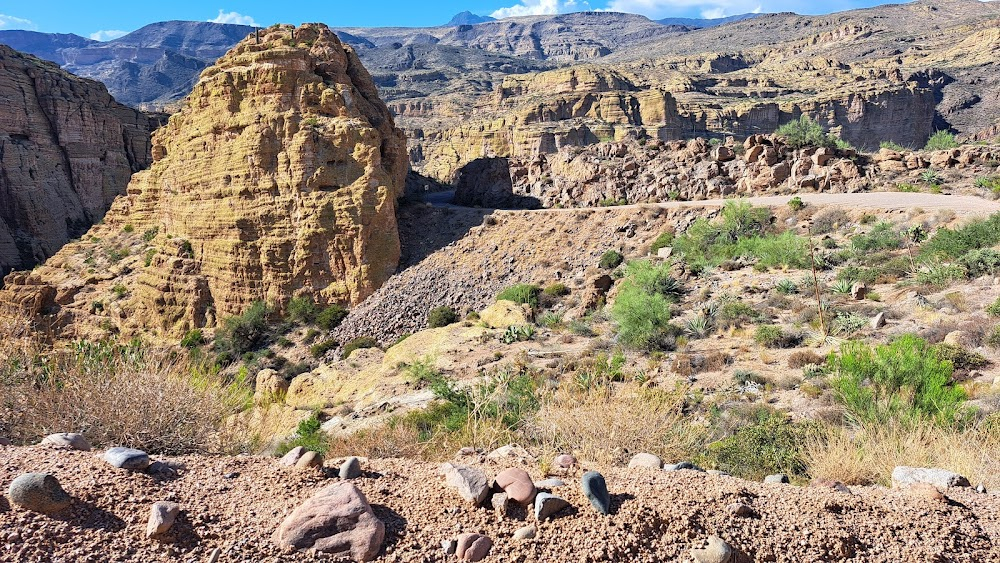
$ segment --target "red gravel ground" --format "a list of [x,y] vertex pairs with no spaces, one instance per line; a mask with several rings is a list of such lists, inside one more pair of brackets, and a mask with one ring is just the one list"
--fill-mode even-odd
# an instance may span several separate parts
[[[768,485],[704,473],[614,469],[605,472],[612,497],[612,515],[605,517],[593,510],[579,488],[579,471],[564,478],[568,485],[552,491],[573,504],[540,526],[535,540],[513,541],[513,531],[535,520],[516,511],[505,519],[486,509],[474,509],[464,504],[456,492],[446,487],[436,464],[397,459],[364,461],[365,474],[357,482],[387,527],[386,542],[378,561],[407,562],[455,561],[441,549],[441,542],[468,531],[486,534],[496,543],[487,561],[522,562],[577,561],[690,561],[690,548],[715,533],[737,550],[740,561],[960,561],[977,562],[1000,561],[1000,495],[963,490],[948,492],[948,502],[934,501],[909,492],[873,487],[855,489],[854,494],[785,485]],[[271,534],[286,515],[331,479],[315,471],[296,471],[279,466],[276,459],[257,457],[184,457],[155,459],[177,468],[176,475],[135,473],[115,469],[101,460],[98,452],[62,451],[39,447],[0,447],[0,561],[37,562],[206,561],[217,547],[220,562],[329,560],[333,558],[300,553],[282,554],[271,542]],[[67,514],[51,517],[25,511],[5,498],[11,481],[24,472],[50,472],[75,499]],[[160,499],[181,503],[182,514],[163,542],[144,538],[149,506]],[[737,518],[725,507],[737,501],[752,507],[756,515]],[[508,466],[476,461],[490,477]],[[536,466],[523,466],[537,479],[542,477]],[[336,474],[334,460],[328,463],[328,475]]]

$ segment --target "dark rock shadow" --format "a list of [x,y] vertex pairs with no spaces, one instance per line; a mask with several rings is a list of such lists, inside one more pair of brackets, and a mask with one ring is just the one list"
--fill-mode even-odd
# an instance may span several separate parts
[[385,524],[385,538],[382,549],[380,553],[385,554],[389,547],[395,547],[400,541],[406,529],[408,522],[404,517],[387,506],[379,504],[371,504],[372,509],[377,518]]
[[4,495],[0,495],[0,513],[7,512],[11,510],[11,506]]
[[114,514],[103,509],[89,502],[78,499],[73,499],[71,507],[58,513],[51,515],[53,519],[59,520],[78,527],[86,529],[103,530],[111,532],[121,531],[126,528],[126,522]]
[[610,506],[610,514],[617,514],[618,510],[628,501],[634,500],[635,496],[629,493],[610,494],[611,501]]
[[171,528],[165,533],[156,538],[160,542],[173,544],[186,550],[191,550],[199,545],[201,539],[194,525],[189,518],[186,512],[181,511]]
[[446,207],[436,207],[423,202],[401,203],[397,213],[399,236],[401,244],[401,255],[398,272],[419,263],[435,252],[465,237],[471,229],[484,223],[485,218],[492,213],[492,209],[480,209],[450,206]]

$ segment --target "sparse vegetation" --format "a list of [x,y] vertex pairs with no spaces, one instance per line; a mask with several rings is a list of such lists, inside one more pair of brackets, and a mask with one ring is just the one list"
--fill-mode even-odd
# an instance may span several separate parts
[[614,250],[608,250],[600,257],[599,265],[602,269],[611,270],[616,268],[624,262],[624,256],[620,253]]
[[314,451],[321,454],[325,454],[329,447],[329,437],[322,430],[318,412],[312,412],[308,417],[299,422],[294,436],[290,439],[279,444],[275,452],[278,457],[282,456],[292,449],[301,446],[307,450]]
[[797,149],[807,146],[829,147],[835,144],[834,138],[826,134],[822,126],[803,113],[799,119],[788,122],[780,126],[774,134],[784,137],[788,146]]
[[374,339],[370,337],[358,337],[348,342],[343,348],[341,355],[342,359],[348,359],[354,351],[359,349],[374,348],[378,347],[378,342]]
[[269,331],[268,320],[271,310],[264,302],[258,301],[253,303],[243,314],[227,318],[217,332],[215,338],[213,348],[217,355],[217,361],[222,365],[227,365],[262,345]]
[[322,309],[316,316],[315,322],[322,330],[329,331],[338,327],[348,314],[348,310],[338,304],[332,304]]
[[528,305],[533,309],[538,307],[539,303],[539,296],[542,291],[538,286],[529,284],[518,284],[505,289],[497,296],[497,300],[505,300]]
[[923,150],[933,151],[936,150],[945,150],[955,148],[959,146],[959,144],[953,134],[947,131],[938,130],[928,140]]
[[459,321],[460,317],[456,311],[452,308],[447,306],[440,306],[431,309],[428,313],[427,324],[429,328],[437,328],[444,327]]

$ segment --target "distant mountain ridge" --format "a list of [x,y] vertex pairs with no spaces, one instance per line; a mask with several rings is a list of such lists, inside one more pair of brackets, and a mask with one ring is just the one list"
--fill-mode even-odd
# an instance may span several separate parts
[[473,25],[495,21],[497,19],[489,16],[483,16],[477,15],[469,11],[464,11],[455,15],[446,25],[448,26]]
[[743,14],[719,18],[710,18],[706,19],[700,18],[682,18],[676,17],[660,19],[655,21],[663,25],[676,25],[700,29],[719,26],[728,23],[746,20],[760,16],[760,13],[746,13]]

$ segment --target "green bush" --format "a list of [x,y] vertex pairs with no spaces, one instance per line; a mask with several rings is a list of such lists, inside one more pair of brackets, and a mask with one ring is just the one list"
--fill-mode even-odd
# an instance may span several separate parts
[[559,297],[567,295],[570,293],[570,289],[566,285],[562,283],[555,283],[551,284],[544,289],[543,294],[549,297]]
[[674,302],[681,297],[685,291],[681,283],[671,275],[671,268],[669,264],[662,263],[658,264],[647,260],[636,260],[628,263],[625,268],[624,276],[628,283],[635,285],[647,293],[661,295]]
[[904,152],[909,150],[899,144],[892,141],[882,141],[880,144],[880,148],[888,149],[893,151],[900,152]]
[[787,205],[792,211],[797,212],[801,210],[805,207],[805,203],[803,201],[800,196],[796,196],[789,200]]
[[734,434],[709,445],[703,459],[699,460],[702,464],[742,478],[758,481],[771,474],[783,473],[793,478],[806,476],[806,467],[802,454],[803,447],[810,435],[813,426],[790,422],[785,414],[759,408],[749,422],[741,425]]
[[432,308],[428,313],[427,322],[428,328],[438,328],[447,326],[461,320],[458,314],[453,308],[446,306]]
[[186,333],[180,342],[180,346],[190,349],[193,349],[205,343],[205,339],[201,329],[192,329]]
[[286,319],[292,322],[303,323],[311,323],[315,321],[318,313],[318,310],[311,296],[301,296],[292,298],[287,305],[286,315]]
[[144,242],[151,242],[155,238],[158,233],[159,229],[158,227],[154,227],[147,230],[143,232],[142,238]]
[[529,284],[518,284],[505,289],[497,296],[497,300],[505,300],[528,305],[533,309],[538,307],[539,303],[539,296],[542,290],[538,286]]
[[330,339],[311,345],[310,347],[310,354],[315,358],[321,358],[329,351],[339,346],[339,342],[334,339]]
[[946,286],[953,282],[965,279],[966,275],[966,270],[962,267],[954,264],[932,263],[917,273],[916,280],[918,283],[942,287]]
[[962,227],[955,229],[942,228],[938,230],[932,238],[921,248],[921,255],[929,257],[958,259],[971,250],[989,248],[1000,244],[1000,214],[995,214],[987,219],[974,220]]
[[684,234],[675,238],[674,248],[695,269],[718,265],[727,260],[746,258],[756,260],[760,268],[785,267],[804,268],[811,264],[809,256],[809,241],[790,232],[775,235],[771,232],[773,216],[769,209],[754,207],[745,202],[727,202],[722,212],[720,220],[713,223],[703,219],[696,220]]
[[620,253],[614,250],[607,250],[601,257],[599,263],[600,268],[608,270],[611,270],[616,268],[624,262],[624,256]]
[[939,130],[932,135],[928,140],[923,150],[931,151],[936,150],[945,150],[955,148],[959,146],[954,134],[944,131]]
[[344,347],[342,353],[342,359],[346,359],[350,357],[351,353],[359,349],[378,347],[378,342],[374,339],[370,337],[358,337],[348,342]]
[[995,317],[1000,317],[1000,296],[998,299],[988,306],[987,306],[985,310],[988,315]]
[[915,424],[928,420],[943,426],[955,425],[967,419],[968,411],[964,406],[966,395],[963,389],[951,383],[954,365],[949,361],[940,359],[938,353],[922,339],[913,335],[905,335],[890,343],[873,347],[861,342],[850,342],[843,345],[839,355],[832,355],[828,364],[835,375],[829,380],[838,400],[843,404],[848,419],[855,424],[885,424],[895,421],[907,424]]
[[791,147],[797,149],[807,146],[811,146],[826,147],[833,146],[833,140],[824,132],[823,127],[808,116],[804,114],[799,119],[788,122],[780,126],[775,132],[776,135],[785,137],[787,144]]
[[985,343],[990,347],[996,349],[1000,349],[1000,325],[996,325],[989,332],[985,338]]
[[769,348],[784,348],[789,347],[797,343],[799,339],[793,335],[785,333],[781,327],[776,325],[760,325],[756,328],[754,339],[760,345]]
[[899,249],[903,243],[903,238],[890,222],[880,222],[874,227],[872,231],[866,234],[855,236],[852,240],[852,247],[855,251],[862,252],[868,252]]
[[966,370],[980,369],[989,365],[991,363],[982,355],[958,346],[944,343],[940,343],[933,346],[933,351],[940,360],[944,360],[950,362],[955,369]]
[[672,246],[675,236],[673,232],[664,232],[657,237],[652,244],[650,249],[650,253],[656,255],[661,248]]
[[977,278],[986,275],[994,275],[1000,272],[1000,252],[991,248],[971,250],[958,259],[958,264],[964,267],[969,278]]
[[327,331],[332,330],[341,324],[348,314],[348,310],[338,304],[332,304],[325,308],[316,315],[316,324],[322,329]]
[[268,334],[268,328],[267,323],[270,309],[263,301],[256,301],[241,315],[227,318],[216,334],[214,348],[220,363],[224,365],[231,363],[248,352],[252,351],[262,345]]
[[790,295],[798,293],[799,289],[797,285],[793,281],[789,279],[783,279],[775,284],[775,290],[779,293],[783,295]]
[[758,385],[765,385],[766,381],[764,378],[755,372],[748,370],[738,369],[733,372],[733,382],[742,387],[749,384]]
[[765,316],[746,303],[738,299],[725,299],[719,307],[716,316],[718,322],[722,328],[726,328],[762,322],[765,318]]
[[275,452],[278,457],[282,456],[292,449],[301,446],[307,450],[314,451],[320,454],[325,454],[329,447],[329,437],[322,431],[318,413],[313,411],[309,417],[299,422],[296,432],[290,439],[282,442],[278,445]]
[[676,337],[676,328],[670,324],[671,314],[671,302],[664,294],[645,292],[643,288],[630,281],[626,281],[619,292],[611,311],[612,315],[618,326],[618,338],[623,345],[638,349],[651,350],[661,350],[673,348]]

